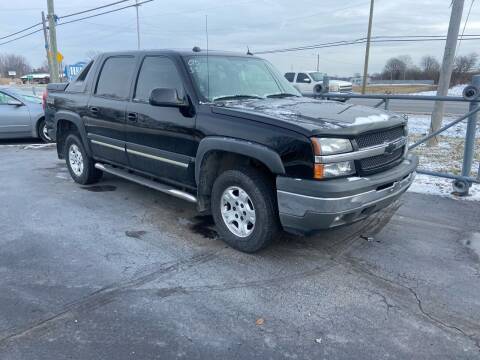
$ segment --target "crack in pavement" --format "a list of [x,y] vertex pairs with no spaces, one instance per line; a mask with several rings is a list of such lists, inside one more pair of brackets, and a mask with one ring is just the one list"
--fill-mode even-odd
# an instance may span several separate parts
[[[385,283],[408,290],[408,292],[414,296],[417,306],[423,316],[430,320],[435,326],[444,330],[448,329],[457,332],[474,342],[475,346],[480,350],[480,339],[474,334],[469,334],[464,330],[454,325],[449,324],[437,318],[428,312],[424,310],[422,303],[415,290],[408,286],[374,273],[360,264],[353,258],[345,255],[354,245],[360,243],[360,236],[366,232],[374,235],[381,231],[390,220],[401,205],[398,201],[392,206],[377,214],[365,220],[364,224],[355,232],[346,236],[335,245],[324,249],[331,253],[330,260],[358,272],[378,279]],[[387,307],[387,312],[392,306],[386,301],[386,297],[382,294],[376,293],[377,295],[381,296]],[[322,252],[318,248],[306,245],[312,250],[316,252]],[[368,242],[363,242],[361,246],[365,246]],[[343,259],[346,263],[341,262]]]
[[472,334],[468,334],[462,329],[453,325],[448,324],[441,320],[435,317],[428,312],[424,310],[422,303],[417,293],[412,288],[408,287],[407,287],[414,296],[418,304],[418,307],[422,313],[423,314],[432,321],[444,327],[452,329],[457,331],[474,342],[479,351],[480,351],[480,339],[478,339]]
[[[408,286],[387,278],[373,272],[368,269],[357,263],[355,259],[347,256],[342,256],[341,259],[346,261],[350,268],[355,271],[359,272],[370,277],[373,277],[391,285],[395,287],[399,287],[408,290],[409,293],[413,295],[416,301],[417,306],[423,316],[430,320],[435,326],[441,329],[448,329],[453,330],[469,339],[469,340],[473,342],[480,352],[480,339],[474,334],[469,334],[464,330],[454,325],[449,324],[439,319],[428,312],[424,310],[423,305],[419,297],[414,289]],[[338,264],[342,264],[340,261]]]

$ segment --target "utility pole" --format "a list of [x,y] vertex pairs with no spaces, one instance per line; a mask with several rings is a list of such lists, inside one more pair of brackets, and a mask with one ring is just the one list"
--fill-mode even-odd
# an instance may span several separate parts
[[[464,4],[464,0],[452,0],[452,9],[445,47],[443,59],[437,90],[437,96],[447,96],[451,78],[457,42]],[[441,128],[444,114],[444,102],[440,101],[436,101],[433,109],[430,127],[430,133],[431,133]],[[438,137],[434,137],[429,140],[427,144],[431,146],[438,144]]]
[[371,32],[372,28],[373,13],[374,5],[374,0],[371,0],[370,5],[370,10],[368,27],[367,38],[366,48],[365,55],[365,59],[363,76],[362,89],[362,94],[365,94],[367,82],[368,74],[369,53],[370,49]]
[[48,15],[47,18],[48,18],[50,39],[51,55],[52,62],[51,79],[52,82],[59,82],[59,66],[57,58],[58,49],[57,51],[56,30],[56,17],[54,11],[54,0],[47,0]]
[[317,62],[316,71],[319,72],[319,64],[320,58],[318,52],[317,55]]
[[50,48],[49,43],[45,15],[43,10],[41,14],[42,15],[43,35],[44,33],[45,46],[47,58],[49,72],[50,74],[50,79],[54,78],[53,77],[52,60],[52,53],[50,52]]
[[139,51],[140,49],[140,32],[139,15],[139,9],[138,0],[135,0],[136,4],[135,8],[136,10],[136,17],[137,35],[137,47]]

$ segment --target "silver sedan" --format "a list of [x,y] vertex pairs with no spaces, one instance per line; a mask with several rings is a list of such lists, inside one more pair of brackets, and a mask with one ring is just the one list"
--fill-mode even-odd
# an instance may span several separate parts
[[51,140],[46,129],[44,111],[42,104],[42,99],[33,94],[10,88],[0,87],[0,139],[27,138],[27,137],[40,138],[45,142],[50,142]]

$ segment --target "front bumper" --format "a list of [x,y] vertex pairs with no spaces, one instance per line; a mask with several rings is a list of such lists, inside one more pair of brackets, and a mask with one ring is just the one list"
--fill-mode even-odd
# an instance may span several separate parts
[[277,177],[277,196],[280,219],[282,225],[285,230],[290,232],[307,234],[317,230],[326,229],[355,222],[364,218],[386,207],[400,197],[409,187],[413,181],[418,163],[418,158],[410,153],[401,164],[387,171],[366,177],[355,177],[335,179],[322,181],[298,179],[286,177]]

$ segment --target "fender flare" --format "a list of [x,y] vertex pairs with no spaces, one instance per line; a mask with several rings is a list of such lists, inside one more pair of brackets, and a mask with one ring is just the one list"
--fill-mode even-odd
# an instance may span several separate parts
[[195,163],[195,178],[196,184],[199,184],[200,175],[202,164],[206,154],[211,151],[223,151],[237,154],[253,158],[261,162],[274,174],[285,174],[285,170],[280,156],[273,150],[263,145],[248,141],[234,138],[210,136],[201,140],[198,148]]
[[[91,156],[92,154],[89,144],[86,130],[83,121],[79,115],[73,112],[69,111],[63,111],[61,110],[56,112],[54,117],[55,133],[56,135],[58,128],[58,122],[62,120],[72,122],[76,126],[78,130],[85,149],[88,155]],[[57,139],[57,134],[56,137]]]

